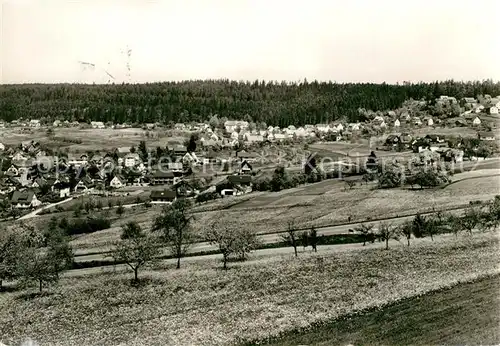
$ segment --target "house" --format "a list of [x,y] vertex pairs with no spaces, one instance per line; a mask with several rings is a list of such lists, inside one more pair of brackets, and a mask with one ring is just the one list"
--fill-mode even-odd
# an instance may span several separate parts
[[187,152],[187,148],[185,146],[181,145],[176,145],[170,150],[173,152],[174,156],[180,157],[184,156]]
[[237,121],[229,120],[224,123],[225,130],[227,133],[231,133],[235,132],[238,128],[241,130],[245,130],[248,128],[249,124],[248,122],[244,121]]
[[184,180],[180,180],[180,181],[174,184],[174,187],[177,197],[191,197],[199,193],[199,191],[194,188],[189,183]]
[[[359,131],[361,128],[359,123],[349,123],[348,125],[348,129],[351,131]],[[336,129],[336,130],[340,131],[337,126]]]
[[475,117],[472,122],[472,125],[475,126],[479,126],[481,123],[481,121],[479,117]]
[[315,128],[316,128],[316,131],[322,133],[326,133],[331,130],[330,126],[327,124],[317,124]]
[[250,143],[255,143],[262,142],[264,141],[264,137],[260,135],[251,135],[253,134],[246,133],[244,136],[244,140]]
[[408,133],[402,133],[400,136],[400,142],[406,145],[408,145],[410,144],[412,140],[412,136]]
[[386,139],[385,144],[389,146],[395,146],[402,141],[400,139],[400,134],[390,134]]
[[495,106],[493,106],[489,108],[489,113],[492,114],[499,114],[499,108]]
[[445,141],[445,137],[441,135],[435,134],[429,134],[424,137],[428,142],[433,143],[444,143]]
[[414,117],[413,120],[413,124],[417,126],[423,125],[422,124],[422,122],[419,117]]
[[[344,127],[342,123],[338,122],[334,122],[331,129],[340,132],[344,130]],[[358,129],[359,131],[359,126]]]
[[11,165],[6,171],[6,173],[10,173],[8,174],[15,176],[19,175],[19,171],[17,167],[15,165]]
[[70,193],[70,184],[67,182],[56,180],[52,186],[51,188],[52,192],[53,192],[59,195],[60,199],[61,198],[69,197]]
[[124,178],[117,175],[116,174],[110,182],[110,187],[115,188],[120,188],[126,185],[126,181]]
[[429,117],[429,118],[426,119],[427,125],[428,126],[433,126],[434,124],[434,123],[433,119]]
[[280,134],[278,133],[271,136],[273,137],[269,140],[273,140],[277,142],[281,142],[285,140],[287,137],[288,139],[287,135],[283,134]]
[[[181,162],[168,162],[167,165],[167,169],[174,172],[175,171],[182,172],[183,170],[183,163]],[[186,155],[188,155],[187,153]]]
[[91,127],[94,129],[104,129],[105,127],[104,123],[100,121],[92,121],[91,123]]
[[244,159],[241,163],[239,173],[240,175],[244,174],[245,175],[251,174],[253,169],[252,170],[252,166],[245,160]]
[[122,159],[124,159],[123,163],[125,167],[129,168],[134,167],[141,162],[140,156],[136,153],[129,153]]
[[249,162],[253,162],[257,158],[257,154],[253,153],[250,153],[245,151],[241,151],[236,153],[236,156],[240,158],[242,161],[245,160]]
[[3,151],[5,150],[5,145],[2,143],[0,143],[0,150]]
[[174,202],[177,198],[177,196],[176,192],[172,190],[165,189],[163,190],[155,190],[151,191],[151,193],[150,198],[152,203],[170,203]]
[[36,128],[41,126],[41,124],[40,120],[35,119],[31,119],[33,120],[30,120],[29,126],[32,127]]
[[38,200],[34,191],[30,190],[25,190],[27,191],[14,191],[14,192],[11,199],[11,204],[13,208],[21,209],[32,208],[40,206],[42,202]]
[[314,125],[313,125],[308,124],[304,125],[304,130],[308,133],[309,133],[315,130],[315,129]]
[[480,132],[478,133],[478,137],[480,140],[487,141],[494,141],[495,139],[495,134],[492,132]]
[[174,176],[174,172],[170,171],[156,170],[153,174],[150,181],[151,181],[151,185],[160,185],[173,184],[175,175]]
[[74,192],[86,192],[94,187],[93,180],[88,177],[86,177],[78,181],[74,188]]
[[394,122],[394,127],[400,127],[401,123],[400,123],[399,119],[396,119]]
[[379,115],[378,115],[373,119],[373,123],[377,125],[381,125],[380,124],[385,122],[383,117]]
[[252,178],[248,175],[230,175],[225,182],[221,183],[216,186],[216,191],[223,196],[229,196],[240,195],[247,192],[251,192],[251,184]]
[[56,120],[54,121],[52,126],[55,127],[60,127],[62,124],[60,120]]
[[461,104],[464,105],[471,105],[471,106],[477,103],[477,100],[475,98],[471,97],[464,97],[463,99],[462,97]]
[[185,124],[181,123],[177,123],[174,125],[174,129],[179,131],[183,131],[187,129],[186,128]]
[[78,156],[69,156],[67,162],[68,165],[71,166],[75,166],[73,167],[79,168],[87,165],[88,161],[88,156],[86,155],[82,155]]
[[24,161],[28,159],[29,158],[22,153],[23,152],[18,151],[17,153],[13,155],[12,160],[13,161]]

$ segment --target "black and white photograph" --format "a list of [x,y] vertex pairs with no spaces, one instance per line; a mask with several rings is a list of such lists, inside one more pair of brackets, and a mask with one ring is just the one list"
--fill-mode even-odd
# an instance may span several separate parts
[[229,346],[500,345],[500,0],[0,0],[0,346]]

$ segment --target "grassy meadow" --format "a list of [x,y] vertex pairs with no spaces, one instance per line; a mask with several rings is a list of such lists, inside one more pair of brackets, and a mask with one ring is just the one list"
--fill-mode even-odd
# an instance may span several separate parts
[[65,275],[57,285],[41,295],[33,294],[28,291],[13,291],[0,294],[0,329],[1,341],[7,344],[18,344],[28,337],[42,344],[58,345],[77,344],[122,344],[133,345],[156,344],[182,345],[191,344],[218,345],[262,341],[316,324],[327,322],[353,312],[385,305],[389,303],[500,272],[498,268],[499,232],[455,236],[437,236],[434,242],[427,238],[415,240],[409,248],[392,241],[390,251],[383,250],[380,243],[367,246],[335,247],[320,247],[317,253],[301,252],[298,258],[293,257],[292,250],[282,256],[259,250],[246,262],[231,263],[228,271],[219,270],[221,265],[218,261],[204,259],[185,261],[180,270],[174,270],[171,263],[160,263],[154,268],[139,274],[148,281],[141,287],[130,287],[131,272],[113,271],[85,270],[79,275]]

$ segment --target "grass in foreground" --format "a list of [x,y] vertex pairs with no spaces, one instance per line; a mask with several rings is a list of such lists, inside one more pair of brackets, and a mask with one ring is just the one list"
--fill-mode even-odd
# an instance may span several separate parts
[[363,345],[436,345],[440,344],[455,345],[461,344],[478,345],[498,345],[500,341],[500,298],[498,294],[500,290],[500,277],[496,275],[468,283],[459,284],[451,288],[438,291],[416,298],[407,299],[381,309],[339,320],[333,323],[311,329],[305,332],[292,332],[267,344],[276,346],[287,345]]
[[437,237],[435,243],[425,239],[415,241],[410,248],[394,244],[390,251],[383,251],[379,246],[344,250],[322,250],[321,246],[318,253],[304,254],[295,259],[292,254],[257,256],[245,263],[232,263],[229,271],[215,270],[221,264],[210,261],[185,262],[180,270],[160,268],[139,274],[149,282],[140,288],[130,287],[131,273],[95,273],[77,277],[64,277],[60,284],[41,296],[27,297],[27,292],[7,292],[0,295],[0,334],[5,344],[17,344],[29,337],[42,344],[60,345],[77,344],[125,344],[130,345],[161,344],[184,345],[188,344],[221,345],[263,339],[332,319],[360,310],[375,307],[485,275],[498,272],[498,232],[458,237]]

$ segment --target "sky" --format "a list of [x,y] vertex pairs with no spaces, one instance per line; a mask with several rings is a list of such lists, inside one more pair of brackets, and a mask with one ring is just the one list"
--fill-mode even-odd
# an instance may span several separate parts
[[[500,0],[311,0],[166,0],[162,1],[132,0],[1,0],[0,80],[3,84],[18,83],[57,83],[68,82],[87,83],[128,82],[137,83],[173,80],[225,78],[239,80],[329,80],[339,82],[382,82],[393,83],[443,80],[447,79],[466,80],[500,79]],[[93,63],[94,68],[80,62]],[[130,48],[130,57],[125,53]]]

